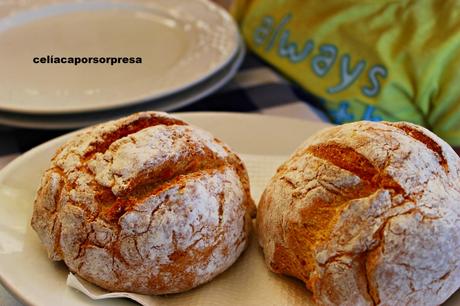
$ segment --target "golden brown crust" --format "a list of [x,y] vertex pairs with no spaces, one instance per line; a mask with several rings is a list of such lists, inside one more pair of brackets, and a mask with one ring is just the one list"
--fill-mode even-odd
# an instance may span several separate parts
[[208,281],[229,267],[246,247],[249,231],[250,213],[255,210],[250,195],[246,169],[236,154],[209,134],[164,113],[149,112],[137,114],[83,131],[60,148],[52,160],[51,166],[44,175],[35,201],[32,224],[53,260],[64,260],[70,270],[84,278],[108,290],[137,292],[147,294],[161,294],[185,291]]
[[260,244],[263,248],[266,262],[272,271],[297,277],[305,282],[319,305],[433,305],[443,303],[460,285],[459,253],[460,249],[460,206],[460,160],[449,146],[429,131],[409,123],[381,123],[359,122],[328,129],[310,138],[278,170],[264,192],[259,204],[257,223]]

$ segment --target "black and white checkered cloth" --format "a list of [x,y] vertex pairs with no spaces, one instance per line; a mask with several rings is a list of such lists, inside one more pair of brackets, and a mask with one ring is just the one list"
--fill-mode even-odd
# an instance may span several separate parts
[[[179,112],[208,111],[243,112],[251,112],[290,117],[316,121],[328,121],[327,117],[315,106],[315,98],[307,94],[284,78],[255,56],[248,53],[239,71],[232,81],[219,91],[188,106],[175,110]],[[0,169],[20,154],[46,141],[68,132],[71,130],[43,130],[16,128],[0,126]]]

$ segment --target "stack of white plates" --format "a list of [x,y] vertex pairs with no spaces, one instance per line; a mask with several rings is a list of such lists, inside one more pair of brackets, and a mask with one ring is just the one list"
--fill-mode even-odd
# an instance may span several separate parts
[[[13,126],[52,129],[81,127],[143,110],[156,110],[169,111],[191,103],[217,90],[233,77],[242,61],[245,51],[235,23],[225,10],[206,0],[86,0],[59,1],[53,0],[0,1],[0,123]],[[93,62],[74,64],[54,63],[62,58]],[[117,61],[114,65],[100,62]]]

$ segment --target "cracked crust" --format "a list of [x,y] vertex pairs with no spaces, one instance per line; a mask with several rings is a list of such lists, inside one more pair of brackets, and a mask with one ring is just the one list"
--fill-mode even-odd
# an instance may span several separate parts
[[36,197],[31,224],[39,236],[52,260],[64,260],[69,269],[85,279],[111,291],[127,291],[148,294],[165,294],[185,291],[208,281],[231,266],[247,246],[251,216],[256,211],[249,192],[249,184],[246,170],[240,159],[225,145],[207,133],[165,113],[144,112],[84,130],[61,147],[52,159],[50,168],[44,174]]
[[327,129],[308,139],[279,169],[268,185],[260,200],[257,219],[259,242],[263,249],[267,265],[274,272],[293,276],[302,280],[313,293],[316,302],[321,305],[439,305],[460,287],[460,159],[446,143],[424,128],[408,123],[383,123],[357,122]]

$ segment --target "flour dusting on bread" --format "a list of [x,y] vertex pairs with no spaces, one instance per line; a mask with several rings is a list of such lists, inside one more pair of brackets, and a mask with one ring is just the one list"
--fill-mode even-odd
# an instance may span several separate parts
[[387,123],[357,122],[327,129],[308,139],[279,169],[267,187],[260,201],[258,213],[258,232],[260,244],[263,248],[267,265],[275,272],[294,276],[304,281],[320,305],[439,305],[460,287],[460,159],[448,145],[428,130],[409,123]]
[[164,113],[145,112],[90,128],[77,135],[58,150],[44,176],[35,201],[32,224],[53,260],[64,260],[71,271],[104,288],[114,291],[129,291],[150,294],[161,294],[185,291],[210,280],[233,264],[247,245],[251,218],[254,206],[250,196],[246,170],[240,159],[228,147],[208,133]]

